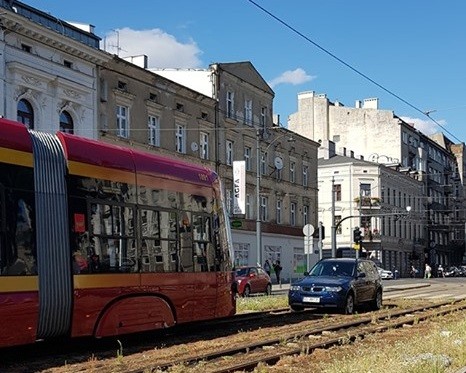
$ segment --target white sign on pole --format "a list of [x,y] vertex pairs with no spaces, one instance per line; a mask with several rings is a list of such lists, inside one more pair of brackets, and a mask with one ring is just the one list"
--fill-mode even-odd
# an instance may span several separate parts
[[246,165],[244,160],[240,161],[233,161],[233,176],[234,188],[233,193],[234,197],[233,206],[233,214],[245,214],[245,210],[246,204],[245,202],[246,198]]

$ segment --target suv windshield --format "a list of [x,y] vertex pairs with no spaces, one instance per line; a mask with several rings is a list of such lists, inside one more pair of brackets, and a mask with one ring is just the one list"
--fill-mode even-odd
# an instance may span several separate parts
[[353,262],[342,262],[324,261],[316,264],[311,271],[309,275],[312,276],[347,276],[354,277],[355,263]]

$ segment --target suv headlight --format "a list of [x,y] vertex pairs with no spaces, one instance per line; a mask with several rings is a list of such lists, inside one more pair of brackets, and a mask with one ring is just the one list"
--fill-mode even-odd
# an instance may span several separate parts
[[290,287],[290,291],[300,291],[301,287],[298,285],[291,285]]
[[343,288],[339,286],[335,286],[333,287],[327,286],[326,288],[325,286],[325,291],[330,292],[340,292],[342,289]]

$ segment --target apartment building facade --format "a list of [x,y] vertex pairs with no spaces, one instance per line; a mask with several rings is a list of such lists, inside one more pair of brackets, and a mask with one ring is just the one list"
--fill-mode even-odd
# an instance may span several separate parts
[[312,92],[305,92],[298,95],[298,111],[290,116],[288,124],[290,129],[319,142],[333,141],[338,149],[358,149],[359,154],[363,159],[393,167],[423,183],[423,190],[418,192],[420,196],[424,196],[423,203],[425,214],[423,234],[415,239],[424,246],[426,259],[431,264],[449,264],[461,262],[465,244],[464,227],[465,218],[464,177],[464,157],[462,157],[463,144],[443,144],[434,137],[426,136],[411,124],[394,115],[392,111],[378,109],[378,99],[371,99],[356,102],[355,107],[346,107],[338,102],[332,103],[325,95]]
[[5,11],[0,18],[4,26],[1,32],[3,94],[5,98],[0,105],[0,113],[10,119],[18,120],[39,131],[53,132],[60,130],[108,142],[182,158],[215,169],[223,180],[229,207],[233,204],[233,161],[243,160],[246,166],[246,208],[244,214],[236,215],[231,212],[236,265],[253,264],[266,260],[281,260],[284,279],[300,276],[305,269],[303,226],[307,224],[317,225],[317,143],[278,126],[273,121],[273,92],[250,62],[214,64],[204,71],[201,79],[202,89],[147,69],[147,61],[143,55],[124,59],[99,49],[100,38],[93,33],[93,26],[71,24],[20,2],[0,1]]
[[0,95],[5,98],[0,101],[0,115],[22,122],[30,128],[41,131],[51,131],[63,130],[92,138],[97,138],[95,124],[97,120],[97,96],[96,83],[98,75],[98,67],[108,59],[109,55],[99,50],[100,38],[94,34],[92,25],[74,25],[63,21],[20,2],[14,2],[2,0],[0,4],[2,11],[0,18]]
[[[217,99],[218,105],[216,119],[216,127],[218,134],[218,155],[217,170],[225,182],[228,205],[233,206],[233,182],[232,165],[235,160],[244,160],[246,171],[246,207],[244,215],[231,214],[235,252],[235,264],[240,265],[248,265],[264,262],[266,258],[271,261],[280,260],[284,269],[282,274],[284,279],[300,277],[308,264],[304,247],[303,227],[307,224],[317,227],[318,194],[317,187],[317,151],[319,144],[279,126],[273,119],[273,103],[274,93],[250,62],[218,63],[210,65],[208,69],[174,69],[152,70],[158,74],[203,93],[208,94]],[[314,254],[312,261],[317,259]]]

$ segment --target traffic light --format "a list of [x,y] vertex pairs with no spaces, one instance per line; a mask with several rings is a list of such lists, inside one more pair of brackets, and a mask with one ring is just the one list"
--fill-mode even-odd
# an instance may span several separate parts
[[353,239],[354,243],[360,243],[362,240],[362,233],[359,227],[355,227],[353,233]]

